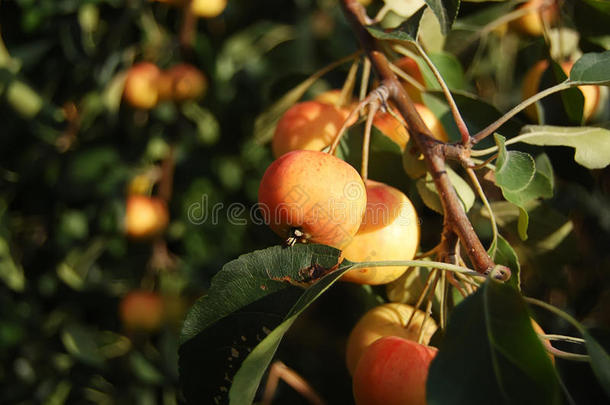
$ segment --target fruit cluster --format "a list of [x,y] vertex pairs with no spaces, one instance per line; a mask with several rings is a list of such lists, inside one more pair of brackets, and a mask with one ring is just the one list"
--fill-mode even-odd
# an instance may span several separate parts
[[[357,103],[339,90],[329,90],[312,100],[300,102],[288,109],[278,122],[272,142],[272,149],[276,159],[265,172],[259,187],[259,205],[266,223],[288,243],[307,242],[326,244],[342,250],[342,257],[354,262],[385,260],[412,260],[418,249],[420,234],[418,215],[409,198],[401,191],[387,184],[363,178],[350,164],[325,151],[345,125],[353,125],[355,121],[347,121]],[[425,404],[425,384],[429,365],[437,351],[427,345],[436,328],[436,323],[422,312],[405,304],[390,303],[373,308],[359,322],[350,335],[347,346],[347,366],[353,377],[354,396],[358,405],[373,404]],[[417,64],[412,58],[402,58],[395,63],[421,84],[419,89],[408,82],[403,85],[417,102],[416,108],[437,139],[447,142],[448,138],[440,122],[428,108],[420,103],[424,80]],[[385,284],[397,279],[407,270],[404,266],[382,267],[370,266],[351,270],[341,277],[343,281],[370,285]],[[410,137],[408,129],[402,124],[397,111],[378,111],[373,120],[373,125],[402,149],[406,148]]]
[[184,63],[177,64],[167,70],[162,70],[154,64],[149,62],[140,62],[133,65],[128,71],[126,76],[123,94],[124,98],[131,106],[141,109],[153,109],[159,102],[169,100],[179,102],[201,98],[206,92],[208,85],[206,77],[199,69],[192,65]]

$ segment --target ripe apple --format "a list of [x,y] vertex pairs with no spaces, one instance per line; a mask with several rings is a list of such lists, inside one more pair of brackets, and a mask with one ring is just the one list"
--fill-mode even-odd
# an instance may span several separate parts
[[426,383],[430,364],[437,353],[436,348],[419,344],[413,341],[393,336],[388,336],[377,340],[367,348],[358,363],[353,376],[353,393],[356,405],[426,405]]
[[144,109],[150,109],[156,106],[159,99],[159,95],[157,85],[159,79],[161,75],[160,69],[154,64],[147,62],[141,62],[134,65],[128,70],[124,88],[123,96],[128,103],[134,107]]
[[263,175],[258,194],[259,205],[265,221],[277,234],[286,239],[293,237],[306,241],[329,245],[340,249],[347,245],[360,226],[366,206],[366,193],[364,183],[356,170],[346,162],[324,152],[303,150],[296,150],[283,155],[272,163]]
[[[197,68],[191,64],[181,63],[174,66],[162,74],[168,83],[164,83],[164,87],[169,86],[169,98],[175,101],[195,100],[203,96],[207,88],[207,80],[203,73]],[[161,93],[165,94],[167,90],[165,90]]]
[[341,104],[341,97],[342,89],[332,89],[321,93],[316,96],[312,101],[315,101],[340,107],[346,107],[350,108],[355,107],[355,103],[350,94],[345,99]]
[[[553,0],[530,0],[517,7],[520,9],[531,8],[532,11],[515,20],[510,23],[510,27],[523,34],[531,36],[541,36],[544,32],[544,21],[549,25],[556,21],[559,15],[559,9],[557,1]],[[539,7],[547,2],[547,4],[539,8]]]
[[[545,59],[538,62],[530,68],[524,77],[522,88],[523,99],[527,99],[538,92],[542,75],[544,74],[549,67],[549,61]],[[587,86],[579,86],[578,88],[582,93],[584,97],[583,118],[585,122],[592,118],[596,114],[600,104],[600,90],[598,86],[589,85]],[[538,121],[537,110],[535,104],[526,107],[525,111],[526,115],[533,121]],[[564,61],[559,64],[568,77],[574,62],[570,61]]]
[[[348,260],[358,262],[384,260],[412,260],[417,250],[420,236],[419,219],[414,207],[406,195],[397,189],[380,182],[366,180],[366,208],[363,220],[357,233],[343,251],[343,256]],[[342,280],[363,284],[384,284],[399,278],[408,268],[402,265],[393,267],[369,267],[350,270],[342,276]]]
[[159,329],[163,320],[163,303],[161,297],[157,294],[153,292],[140,290],[132,290],[121,300],[119,308],[119,316],[125,328],[130,331],[149,332],[153,332]]
[[[420,68],[415,59],[405,56],[393,62],[394,64],[414,79],[424,87],[425,87],[425,82]],[[413,101],[421,103],[422,101],[421,91],[417,89],[414,85],[406,81],[402,81],[404,89],[406,90],[410,97]]]
[[[374,116],[373,125],[393,141],[400,146],[401,150],[403,150],[409,138],[409,134],[405,126],[392,115],[388,112],[379,112]],[[392,107],[392,111],[399,117],[400,113],[396,109]]]
[[128,197],[126,205],[126,217],[125,219],[127,236],[134,239],[146,239],[160,234],[167,226],[169,219],[168,211],[166,203],[162,200],[158,198],[141,195],[132,195]]
[[219,15],[223,12],[227,5],[227,0],[191,0],[191,10],[194,15],[200,17],[207,18],[211,18],[215,17]]
[[286,111],[278,123],[272,142],[272,148],[275,158],[279,157],[285,153],[298,149],[319,151],[328,146],[332,141],[342,126],[349,113],[347,110],[326,103],[315,101],[304,101],[296,104]]
[[[410,325],[406,329],[406,325],[414,309],[412,306],[400,303],[387,303],[373,308],[366,313],[358,322],[352,330],[347,340],[346,353],[346,362],[349,373],[353,374],[360,358],[366,349],[374,342],[383,337],[390,336],[395,336],[410,340],[417,341],[422,324],[425,318],[425,314],[422,310],[417,310]],[[437,323],[431,318],[427,318],[422,337],[422,342],[427,345],[437,328]]]

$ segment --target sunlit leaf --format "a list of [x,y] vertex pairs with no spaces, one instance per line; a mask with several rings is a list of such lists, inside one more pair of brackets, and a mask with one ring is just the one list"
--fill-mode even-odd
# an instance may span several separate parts
[[585,167],[592,169],[597,169],[605,167],[610,163],[610,126],[608,124],[598,127],[571,127],[549,126],[540,126],[530,125],[523,127],[519,140],[525,143],[534,145],[561,146],[567,146],[575,149],[575,161]]
[[426,2],[430,7],[436,16],[440,23],[442,33],[446,35],[450,30],[458,14],[459,9],[460,5],[460,0],[426,0]]
[[528,154],[517,151],[507,151],[504,145],[505,138],[496,134],[495,138],[498,145],[498,157],[496,161],[496,169],[495,173],[496,179],[496,184],[504,190],[516,191],[520,191],[525,189],[533,179],[535,174],[535,163],[533,158]]

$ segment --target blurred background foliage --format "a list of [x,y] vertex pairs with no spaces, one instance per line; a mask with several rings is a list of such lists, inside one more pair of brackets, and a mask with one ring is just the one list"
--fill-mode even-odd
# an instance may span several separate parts
[[[265,226],[251,224],[248,210],[237,214],[247,225],[227,220],[231,203],[255,204],[261,175],[272,159],[269,147],[253,142],[254,119],[276,100],[320,68],[355,51],[357,46],[335,0],[264,0],[231,0],[221,17],[198,20],[192,48],[179,43],[184,21],[181,9],[143,0],[0,0],[0,367],[0,403],[88,403],[173,404],[177,402],[177,339],[184,310],[208,288],[212,276],[223,264],[241,254],[280,242]],[[524,291],[568,310],[603,335],[610,324],[610,203],[610,172],[606,169],[593,172],[576,165],[569,149],[549,148],[548,152],[556,173],[556,196],[532,208],[529,241],[519,241],[516,229],[518,210],[496,200],[504,236],[514,245],[521,260]],[[317,302],[290,332],[278,356],[304,376],[331,403],[351,402],[351,382],[342,362],[346,335],[367,306],[386,291],[340,284]],[[523,71],[546,51],[543,39],[519,40],[495,47],[496,36],[489,35],[490,44],[474,57],[472,49],[454,49],[457,37],[425,44],[432,50],[446,49],[459,57],[449,59],[457,88],[472,91],[502,110],[518,102]],[[202,70],[211,83],[202,102],[164,103],[149,111],[136,110],[122,102],[122,86],[127,68],[144,59],[165,69],[179,62],[190,62]],[[168,159],[175,159],[169,228],[156,242],[133,242],[125,237],[123,222],[128,185],[136,175],[158,171]],[[155,289],[164,299],[167,313],[161,330],[149,333],[128,331],[118,317],[121,298],[134,289]],[[422,217],[422,251],[435,246],[442,219],[422,204],[412,183],[401,178],[395,182],[412,196]],[[597,51],[608,48],[602,29],[586,24],[587,36],[576,40],[581,49]],[[309,95],[343,85],[349,63],[327,74],[310,89]],[[578,393],[578,381],[588,375],[575,365],[564,369],[576,398],[601,398],[598,391]],[[487,243],[492,235],[480,205],[470,210],[476,227]],[[566,324],[542,317],[543,329],[555,333],[571,333]],[[281,384],[278,401],[304,402]],[[459,17],[475,16],[482,7],[466,2]],[[499,200],[498,190],[489,181],[487,193]],[[219,207],[217,221],[212,217],[211,206]]]

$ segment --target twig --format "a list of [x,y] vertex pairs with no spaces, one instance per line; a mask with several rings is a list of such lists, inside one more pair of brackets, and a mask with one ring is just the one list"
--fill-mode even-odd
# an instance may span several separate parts
[[[466,248],[467,253],[476,271],[482,274],[486,274],[494,268],[495,264],[486,251],[475,232],[449,179],[445,166],[445,157],[441,142],[435,140],[414,107],[413,103],[393,72],[386,57],[380,50],[381,48],[378,43],[368,32],[364,27],[369,19],[362,5],[356,0],[342,0],[341,4],[345,14],[376,71],[384,84],[389,88],[391,97],[408,126],[411,134],[424,156],[429,171],[432,176],[442,204],[445,215],[447,219],[446,223],[457,235]],[[508,275],[510,270],[506,269]]]

